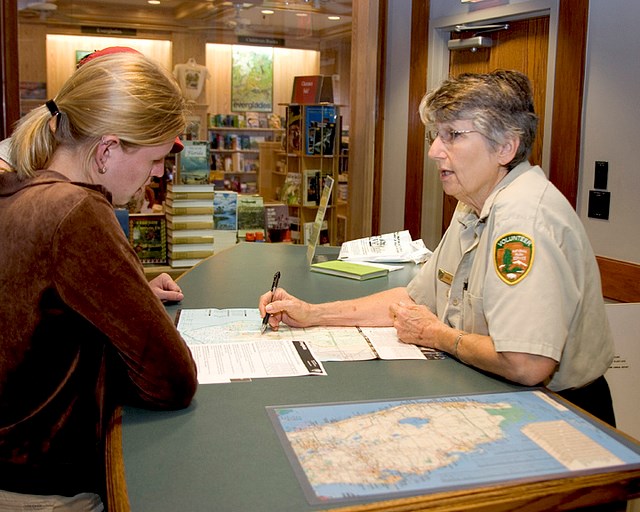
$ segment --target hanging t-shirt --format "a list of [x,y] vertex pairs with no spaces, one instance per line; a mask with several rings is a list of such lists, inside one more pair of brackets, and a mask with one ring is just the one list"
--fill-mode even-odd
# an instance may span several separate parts
[[175,65],[173,74],[178,81],[184,97],[188,100],[196,101],[202,92],[205,80],[209,77],[209,72],[205,66],[197,64],[193,58],[190,58],[187,63]]

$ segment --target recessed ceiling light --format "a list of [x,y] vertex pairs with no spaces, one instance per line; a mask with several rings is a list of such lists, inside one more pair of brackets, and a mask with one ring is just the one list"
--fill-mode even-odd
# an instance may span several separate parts
[[341,19],[340,16],[328,16],[328,19],[331,20],[339,20]]
[[161,3],[160,0],[147,0],[147,3],[153,5],[159,5]]
[[274,11],[269,9],[265,9],[261,10],[261,13],[265,15],[269,15],[274,14]]

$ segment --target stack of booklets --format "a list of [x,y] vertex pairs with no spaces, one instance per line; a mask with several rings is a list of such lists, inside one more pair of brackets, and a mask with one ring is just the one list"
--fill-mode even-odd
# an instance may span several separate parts
[[196,184],[190,185],[169,183],[164,207],[167,225],[167,252],[169,264],[173,267],[190,267],[205,258],[214,254],[214,186],[210,184]]
[[327,274],[357,280],[366,280],[374,278],[387,276],[389,271],[388,268],[361,263],[354,263],[341,260],[332,260],[323,262],[313,263],[309,269],[314,272]]
[[237,243],[238,229],[238,193],[234,191],[221,190],[214,193],[214,212],[213,216],[214,238],[214,250],[216,253]]

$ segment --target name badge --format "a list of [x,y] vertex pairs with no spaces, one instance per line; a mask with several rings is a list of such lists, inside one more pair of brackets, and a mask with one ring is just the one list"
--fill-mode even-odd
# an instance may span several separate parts
[[438,270],[438,279],[446,284],[450,286],[452,283],[453,279],[453,275],[450,273],[440,268]]

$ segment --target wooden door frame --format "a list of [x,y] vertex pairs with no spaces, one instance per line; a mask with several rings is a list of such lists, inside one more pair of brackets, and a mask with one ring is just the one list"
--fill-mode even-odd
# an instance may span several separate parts
[[413,0],[411,8],[411,38],[409,84],[408,124],[407,137],[405,194],[404,213],[404,228],[410,231],[413,240],[421,238],[421,223],[423,199],[423,184],[425,153],[425,127],[420,118],[418,108],[424,94],[427,80],[428,54],[428,42],[430,11],[430,2],[422,0]]
[[0,23],[2,27],[2,33],[0,37],[0,75],[1,79],[0,100],[0,140],[9,136],[15,123],[19,118],[20,112],[18,64],[18,17],[17,4],[15,0],[0,0]]
[[[585,56],[588,9],[588,0],[533,0],[512,5],[485,9],[431,21],[427,51],[430,55],[426,81],[428,90],[436,86],[448,75],[448,56],[445,33],[463,19],[467,22],[533,17],[540,15],[550,15],[549,42],[550,47],[544,132],[548,140],[543,149],[543,167],[547,169],[552,180],[575,207],[580,169],[580,147]],[[435,243],[441,238],[442,212],[441,188],[432,164],[425,161],[423,169],[407,169],[412,175],[407,177],[406,202],[413,204],[421,194],[424,198],[421,211],[413,211],[411,220],[405,213],[405,225],[418,226],[423,238],[428,245]],[[424,141],[408,140],[407,155],[424,150]],[[409,134],[418,127],[409,119]],[[422,219],[428,219],[431,224],[425,225]],[[576,151],[565,151],[570,146]]]

